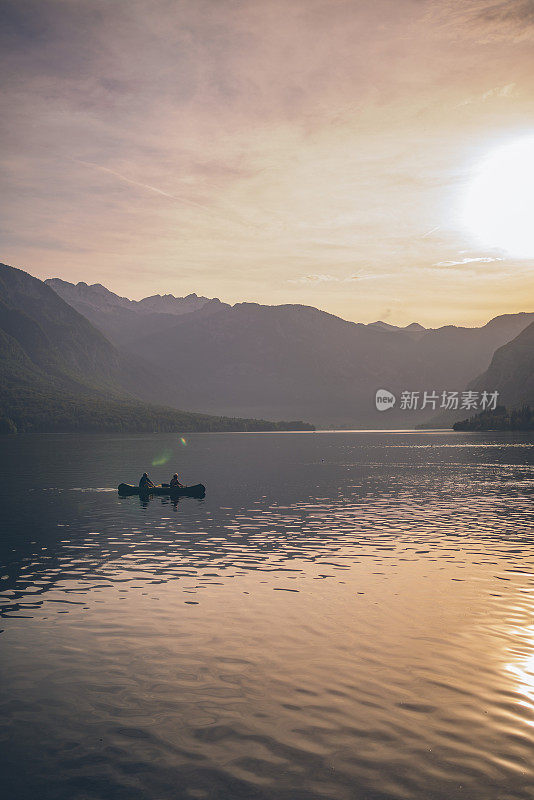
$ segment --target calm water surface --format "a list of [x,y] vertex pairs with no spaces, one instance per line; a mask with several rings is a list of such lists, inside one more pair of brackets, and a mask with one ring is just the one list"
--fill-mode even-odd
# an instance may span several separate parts
[[[190,435],[185,445],[174,435],[25,436],[0,439],[3,497],[1,513],[0,755],[3,790],[8,800],[166,800],[188,798],[287,800],[384,800],[389,797],[416,800],[531,800],[534,795],[534,438],[528,434],[378,433]],[[205,500],[120,499],[114,489],[120,481],[135,482],[146,467],[158,482],[177,469],[185,482],[207,484]]]

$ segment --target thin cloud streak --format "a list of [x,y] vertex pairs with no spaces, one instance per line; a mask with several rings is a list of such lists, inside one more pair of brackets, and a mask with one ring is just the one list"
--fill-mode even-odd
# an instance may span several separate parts
[[127,183],[138,187],[146,189],[159,195],[189,206],[206,212],[211,215],[219,216],[228,221],[235,222],[245,227],[252,227],[251,223],[246,223],[234,217],[222,214],[212,206],[206,205],[182,196],[178,196],[164,191],[154,186],[130,178],[110,168],[95,163],[73,158],[72,161],[97,170],[106,173],[110,174]]
[[359,272],[346,276],[336,276],[328,274],[313,274],[287,279],[288,283],[318,285],[324,283],[351,283],[356,281],[379,280],[391,277],[391,273],[372,273]]
[[441,227],[442,226],[438,225],[428,231],[424,234],[422,236],[423,239],[427,238],[433,234],[440,230]]
[[502,257],[469,257],[459,260],[451,260],[438,262],[432,266],[440,267],[444,267],[460,265],[472,263],[485,263],[500,262],[504,260]]

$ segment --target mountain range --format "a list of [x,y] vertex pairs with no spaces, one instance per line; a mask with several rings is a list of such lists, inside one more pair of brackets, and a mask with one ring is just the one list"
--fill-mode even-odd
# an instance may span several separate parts
[[[440,408],[401,409],[399,402],[386,412],[376,411],[375,391],[385,388],[399,398],[402,392],[426,392],[461,391],[487,370],[496,351],[517,337],[534,319],[534,312],[497,316],[481,327],[445,326],[429,330],[417,323],[401,328],[382,321],[369,324],[354,323],[305,305],[266,306],[255,303],[226,304],[212,297],[157,295],[136,302],[114,294],[101,285],[73,284],[54,278],[46,283],[123,351],[151,366],[160,381],[150,385],[151,399],[180,408],[194,408],[207,414],[284,419],[304,418],[324,427],[410,427],[433,421]],[[486,389],[494,390],[490,373]]]
[[0,263],[0,432],[35,430],[265,430],[300,427],[301,423],[283,423],[215,417],[177,410],[176,406],[148,404],[147,399],[165,403],[165,397],[172,393],[165,380],[149,363],[116,347],[81,314],[59,296],[53,289],[24,271]]
[[152,333],[162,333],[175,324],[177,316],[199,310],[207,304],[218,304],[219,300],[212,300],[192,294],[182,298],[177,298],[170,294],[148,297],[136,302],[112,293],[100,284],[87,285],[84,281],[75,285],[57,278],[45,281],[58,295],[81,314],[88,319],[114,343],[120,347],[137,338],[141,329],[146,336]]

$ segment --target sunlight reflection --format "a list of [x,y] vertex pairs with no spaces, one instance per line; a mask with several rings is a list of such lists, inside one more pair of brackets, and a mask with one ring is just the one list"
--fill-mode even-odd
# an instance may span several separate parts
[[520,634],[520,638],[525,650],[530,652],[527,656],[526,652],[521,659],[507,665],[506,670],[515,676],[517,683],[517,690],[529,701],[522,704],[534,710],[534,625],[522,628]]

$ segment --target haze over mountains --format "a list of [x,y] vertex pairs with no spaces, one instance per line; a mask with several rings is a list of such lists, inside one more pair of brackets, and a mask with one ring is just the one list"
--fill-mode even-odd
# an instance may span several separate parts
[[202,415],[147,404],[144,400],[156,400],[163,404],[171,393],[165,382],[149,364],[118,349],[105,336],[47,285],[23,271],[0,263],[0,432],[23,430],[222,430],[274,429],[276,425],[260,421],[211,418]]
[[81,314],[87,318],[112,341],[119,346],[138,336],[141,326],[147,335],[152,332],[161,332],[175,324],[177,315],[199,310],[208,303],[219,303],[193,294],[183,298],[177,298],[171,295],[147,297],[139,301],[133,301],[113,293],[100,284],[87,285],[84,281],[75,285],[56,278],[44,281],[61,297]]
[[[100,285],[72,284],[53,278],[46,282],[63,298],[101,330],[115,344],[150,363],[165,387],[150,389],[155,393],[161,392],[161,401],[179,408],[192,408],[207,413],[274,419],[305,419],[322,426],[359,427],[411,427],[435,416],[431,407],[406,412],[397,405],[385,413],[375,410],[376,389],[387,389],[399,396],[402,391],[461,391],[488,368],[496,350],[518,336],[534,319],[534,312],[499,316],[479,328],[448,326],[427,330],[415,322],[403,329],[380,321],[367,325],[350,322],[312,307],[297,305],[265,306],[254,303],[227,304],[193,294],[181,299],[168,294],[134,301],[115,295]],[[489,384],[481,388],[491,391],[497,388]]]

